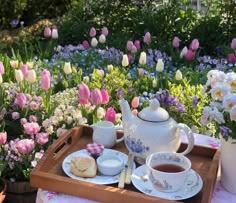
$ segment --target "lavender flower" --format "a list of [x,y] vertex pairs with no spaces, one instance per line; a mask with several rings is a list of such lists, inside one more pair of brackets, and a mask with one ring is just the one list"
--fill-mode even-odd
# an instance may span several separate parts
[[195,107],[196,107],[199,101],[198,97],[197,96],[193,96],[192,99],[192,106]]
[[231,129],[225,126],[221,126],[220,129],[220,133],[227,142],[229,135],[232,131]]

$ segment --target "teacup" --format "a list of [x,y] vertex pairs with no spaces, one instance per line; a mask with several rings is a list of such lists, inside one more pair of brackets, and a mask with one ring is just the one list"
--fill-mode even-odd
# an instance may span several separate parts
[[149,179],[157,190],[164,192],[174,192],[180,190],[185,185],[188,178],[190,174],[191,166],[191,162],[188,158],[181,154],[173,152],[157,152],[148,156],[146,160],[147,169],[148,171],[147,172]]

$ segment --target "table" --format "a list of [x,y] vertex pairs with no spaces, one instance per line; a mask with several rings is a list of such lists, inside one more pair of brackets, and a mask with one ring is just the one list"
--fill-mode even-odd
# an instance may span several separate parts
[[[62,203],[60,202],[67,203],[99,203],[96,201],[90,200],[82,198],[64,194],[56,192],[44,190],[42,189],[38,189],[36,203]],[[221,186],[220,181],[220,169],[219,171],[215,187],[212,198],[212,203],[225,203],[229,202],[232,203],[236,203],[236,195],[233,194],[228,192]],[[194,134],[195,140],[195,144],[209,146],[216,148],[219,148],[220,144],[220,143],[219,139],[214,138],[207,136],[199,134]],[[185,136],[182,136],[182,142],[186,142],[187,141]]]

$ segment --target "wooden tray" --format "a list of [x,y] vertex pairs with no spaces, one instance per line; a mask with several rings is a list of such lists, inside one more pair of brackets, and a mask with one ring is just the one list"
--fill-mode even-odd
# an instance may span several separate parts
[[[125,185],[125,189],[119,189],[116,184],[106,185],[102,185],[76,180],[66,176],[62,169],[62,162],[66,156],[75,151],[82,149],[84,149],[87,143],[91,142],[92,128],[83,126],[71,129],[62,136],[52,145],[49,147],[45,154],[30,174],[30,182],[32,186],[40,188],[63,193],[107,203],[128,203],[132,202],[139,203],[149,203],[158,200],[159,203],[178,202],[210,203],[216,180],[219,162],[220,151],[216,149],[212,148],[195,145],[192,151],[187,156],[192,162],[192,168],[199,173],[203,180],[203,188],[196,196],[182,201],[171,201],[146,195],[138,191],[132,184],[128,185]],[[120,151],[121,151],[127,154],[129,152],[122,141],[113,148]],[[180,151],[184,150],[187,144],[181,143]]]

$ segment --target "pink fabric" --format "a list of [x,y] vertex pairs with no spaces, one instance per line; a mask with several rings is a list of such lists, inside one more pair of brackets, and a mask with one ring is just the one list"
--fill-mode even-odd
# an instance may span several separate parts
[[[36,203],[62,203],[60,202],[67,203],[99,203],[96,201],[94,201],[78,197],[68,195],[60,193],[47,191],[45,190],[39,189],[38,191]],[[232,203],[236,203],[236,195],[233,194],[228,192],[221,186],[220,181],[220,170],[212,197],[212,203],[224,203],[228,202]],[[216,148],[220,147],[220,142],[218,139],[209,137],[204,135],[196,134],[194,134],[195,142],[196,145],[201,145],[210,146]],[[187,142],[187,138],[183,133],[182,138],[182,142]]]

